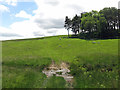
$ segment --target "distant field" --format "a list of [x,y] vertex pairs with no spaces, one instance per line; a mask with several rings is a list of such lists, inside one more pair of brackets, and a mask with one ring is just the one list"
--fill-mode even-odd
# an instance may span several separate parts
[[58,64],[62,62],[62,61],[67,62],[69,63],[70,67],[71,73],[74,77],[73,87],[78,88],[113,88],[118,87],[118,39],[98,40],[85,40],[79,39],[73,38],[75,39],[69,38],[63,38],[63,36],[54,36],[56,37],[51,37],[39,39],[26,40],[4,41],[2,43],[2,82],[3,88],[46,88],[44,87],[53,88],[64,88],[69,87],[66,83],[63,78],[54,76],[49,79],[47,78],[45,74],[42,73],[43,68],[51,64],[52,59],[53,60]]

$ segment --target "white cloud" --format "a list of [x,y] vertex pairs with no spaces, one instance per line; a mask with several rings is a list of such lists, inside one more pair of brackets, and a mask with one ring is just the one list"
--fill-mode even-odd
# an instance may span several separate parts
[[33,32],[37,30],[40,30],[37,25],[29,20],[27,20],[20,22],[16,22],[11,25],[10,27],[12,30],[12,31],[16,32],[16,33],[24,36],[27,37],[33,36]]
[[13,33],[0,33],[0,36],[5,37],[21,37],[23,36]]
[[42,32],[40,31],[36,31],[34,32],[33,33],[34,36],[40,36],[38,37],[42,36],[41,37],[46,35]]
[[45,19],[37,18],[36,17],[35,21],[39,27],[45,29],[58,28],[63,28],[64,26],[64,19],[60,19],[48,18]]
[[120,9],[120,0],[118,4],[118,9]]
[[0,12],[6,12],[4,11],[9,12],[9,8],[4,5],[0,5]]
[[6,1],[8,5],[16,6],[17,4],[17,0],[5,0],[5,3]]
[[17,1],[19,0],[0,0],[0,2],[4,3],[4,2],[8,4],[9,5],[16,6],[17,5]]
[[[105,7],[118,7],[118,1],[120,0],[34,0],[38,7],[36,10],[32,11],[30,11],[36,15],[32,16],[28,14],[23,10],[19,12],[19,13],[15,15],[16,17],[29,18],[29,20],[27,20],[20,22],[14,22],[14,23],[10,25],[10,29],[6,30],[7,31],[3,30],[0,29],[0,34],[1,32],[3,33],[2,36],[5,36],[4,31],[7,33],[11,33],[15,37],[6,37],[6,39],[24,38],[29,38],[46,36],[59,35],[67,35],[67,31],[68,30],[64,29],[64,22],[65,16],[69,16],[71,18],[76,14],[78,14],[79,16],[80,13],[85,11],[88,12],[92,10],[99,10],[104,8]],[[5,37],[2,37],[2,39],[5,39]],[[10,1],[14,1],[12,0],[7,0]],[[8,34],[6,35],[10,36]],[[72,33],[71,31],[70,33]],[[17,35],[19,36],[16,36]],[[21,36],[23,37],[20,37]]]
[[44,0],[45,4],[49,4],[50,5],[55,6],[59,4],[59,1],[57,0]]
[[18,34],[15,33],[17,32],[15,32],[11,29],[3,27],[0,26],[0,40],[7,40],[17,38],[21,38],[22,36]]
[[[31,20],[26,20],[22,22],[18,22],[14,23],[10,26],[11,30],[17,34],[22,35],[23,35],[23,36],[28,38],[29,37],[44,36],[48,36],[55,35],[55,33],[59,34],[57,33],[60,32],[60,34],[67,34],[67,30],[63,29],[65,28],[58,29],[54,28],[50,29],[44,29],[40,27],[34,22]],[[51,34],[50,32],[51,30]]]
[[[117,7],[118,3],[119,0],[98,0],[100,1],[96,0],[35,0],[36,3],[38,7],[38,9],[33,11],[33,12],[35,15],[32,19],[41,27],[45,29],[56,28],[54,27],[59,28],[63,28],[63,27],[65,16],[69,16],[71,19],[76,14],[80,15],[81,12],[86,12],[84,11],[88,12],[92,10],[96,10],[98,11],[104,8],[105,7]],[[56,2],[56,5],[52,5],[53,3],[55,4]],[[58,22],[60,23],[55,23]]]
[[93,10],[99,10],[104,8],[105,7],[118,7],[118,1],[120,0],[53,0],[54,3],[55,1],[59,4],[49,6],[46,2],[49,2],[47,1],[51,2],[51,0],[46,0],[48,1],[44,0],[35,0],[36,3],[38,7],[39,8],[35,11],[33,11],[37,13],[35,14],[44,14],[44,17],[62,17],[66,15],[71,16],[75,14],[76,14],[76,9],[78,13],[78,14],[83,11],[88,11],[86,12]]
[[15,39],[30,38],[41,37],[45,36],[60,35],[65,35],[67,34],[67,30],[63,29],[65,28],[58,29],[54,29],[56,28],[46,30],[39,27],[36,23],[31,20],[27,20],[20,22],[16,22],[9,26],[11,27],[9,28],[0,27],[0,34],[1,32],[0,36],[0,40],[6,40]]
[[17,17],[26,18],[30,18],[33,17],[29,14],[28,14],[23,10],[22,10],[14,16],[16,16]]

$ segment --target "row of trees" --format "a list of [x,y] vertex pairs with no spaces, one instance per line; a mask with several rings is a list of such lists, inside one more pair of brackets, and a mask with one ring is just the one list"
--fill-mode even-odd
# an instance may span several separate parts
[[96,38],[102,39],[111,38],[118,38],[119,30],[120,30],[119,21],[119,10],[117,8],[113,7],[109,8],[105,8],[99,11],[100,12],[93,10],[90,12],[85,12],[80,14],[80,16],[76,15],[71,19],[67,16],[65,18],[65,23],[64,27],[68,30],[68,38],[69,36],[69,30],[72,30],[72,33],[73,31],[76,36],[78,33],[79,38],[89,39]]

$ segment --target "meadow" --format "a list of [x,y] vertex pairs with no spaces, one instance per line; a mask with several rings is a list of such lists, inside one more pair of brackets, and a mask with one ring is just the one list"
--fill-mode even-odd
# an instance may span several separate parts
[[75,38],[65,38],[68,36],[51,36],[53,37],[38,38],[34,39],[3,41],[2,44],[2,87],[5,88],[69,88],[69,86],[62,77],[58,77],[54,76],[50,78],[47,78],[45,74],[41,72],[43,69],[51,64],[52,60],[57,64],[61,64],[59,63],[63,62],[69,63],[70,68],[71,72],[70,72],[74,77],[73,86],[71,87],[76,88],[117,88],[118,86],[118,80],[119,76],[118,73],[119,69],[118,64],[118,39],[95,40],[86,40]]

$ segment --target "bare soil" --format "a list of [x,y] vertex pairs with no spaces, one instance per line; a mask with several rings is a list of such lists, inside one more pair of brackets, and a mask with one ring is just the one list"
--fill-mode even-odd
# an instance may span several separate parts
[[66,81],[67,82],[72,86],[73,78],[73,77],[70,73],[69,75],[70,70],[69,69],[69,65],[67,63],[63,62],[59,65],[56,65],[54,61],[53,60],[51,65],[50,65],[42,71],[47,77],[50,77],[54,75],[61,77],[63,77]]

